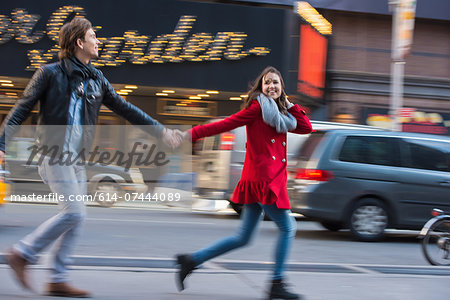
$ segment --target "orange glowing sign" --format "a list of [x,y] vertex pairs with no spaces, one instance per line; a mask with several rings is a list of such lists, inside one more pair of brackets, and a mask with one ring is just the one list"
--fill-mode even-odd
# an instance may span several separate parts
[[325,80],[328,40],[308,25],[304,24],[300,26],[299,64],[298,69],[298,75],[297,90],[298,92],[314,98],[323,98],[324,94]]

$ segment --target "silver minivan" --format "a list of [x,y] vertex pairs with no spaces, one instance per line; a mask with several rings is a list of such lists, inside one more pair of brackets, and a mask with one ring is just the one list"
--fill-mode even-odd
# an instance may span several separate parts
[[348,227],[355,238],[364,241],[374,241],[382,238],[386,228],[405,229],[420,229],[429,218],[432,208],[450,209],[450,137],[401,132],[346,130],[331,130],[326,132],[313,132],[304,143],[296,157],[297,161],[296,166],[290,170],[288,178],[288,190],[293,211],[319,221],[325,228],[334,231]]
[[[193,169],[196,174],[195,192],[201,199],[218,200],[229,200],[240,178],[242,172],[245,156],[246,130],[244,126],[219,135],[204,138],[196,142],[194,146],[194,161]],[[303,142],[307,139],[309,135],[303,135],[288,133],[287,138],[287,147],[288,169],[296,165],[296,155]],[[311,121],[313,129],[317,132],[321,132],[325,130],[336,129],[382,130],[380,128],[362,125],[347,124],[319,121]],[[240,213],[241,206],[230,202],[230,204],[235,211]],[[215,122],[224,118],[218,118],[207,121],[207,123]]]

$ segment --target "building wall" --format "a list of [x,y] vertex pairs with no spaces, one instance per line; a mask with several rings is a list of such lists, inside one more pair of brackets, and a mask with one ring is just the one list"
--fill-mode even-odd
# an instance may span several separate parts
[[[333,25],[333,32],[330,70],[343,70],[374,73],[390,73],[391,33],[391,16],[359,14],[330,11],[325,14]],[[406,59],[405,74],[407,76],[450,78],[450,39],[449,22],[419,19],[415,21],[414,38],[411,53]]]
[[[380,15],[342,12],[329,10],[321,12],[333,24],[333,34],[330,44],[328,70],[329,89],[327,97],[328,111],[328,119],[336,121],[344,121],[352,123],[362,123],[362,111],[367,108],[382,108],[389,109],[390,99],[390,69],[391,35],[392,17]],[[415,22],[414,40],[410,55],[406,58],[404,88],[404,107],[410,107],[430,112],[450,113],[450,33],[449,29],[450,22],[420,19]]]

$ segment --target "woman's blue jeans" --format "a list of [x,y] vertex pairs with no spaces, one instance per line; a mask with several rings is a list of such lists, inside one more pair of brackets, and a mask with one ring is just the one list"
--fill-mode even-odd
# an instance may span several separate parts
[[284,266],[288,256],[292,241],[295,237],[297,226],[295,218],[290,215],[291,210],[277,208],[276,204],[270,205],[263,205],[258,203],[244,205],[241,220],[241,225],[236,234],[232,236],[223,239],[211,245],[192,254],[192,258],[197,266],[208,260],[223,254],[234,249],[247,245],[251,239],[261,218],[263,210],[276,224],[280,231],[275,252],[275,262],[273,279],[281,279],[283,276]]

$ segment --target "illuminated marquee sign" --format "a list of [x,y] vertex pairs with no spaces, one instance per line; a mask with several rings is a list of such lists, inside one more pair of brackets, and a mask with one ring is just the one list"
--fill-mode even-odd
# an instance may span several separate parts
[[308,2],[304,1],[300,1],[295,3],[295,8],[297,12],[305,21],[309,23],[318,31],[322,34],[328,35],[332,34],[332,27],[331,23],[327,20],[312,7]]
[[[151,36],[141,35],[137,30],[128,30],[120,37],[98,38],[101,43],[99,47],[99,58],[92,62],[95,67],[112,66],[118,66],[128,61],[133,64],[162,63],[173,62],[177,63],[185,61],[199,62],[206,61],[218,61],[224,58],[228,60],[239,60],[250,55],[263,56],[269,54],[271,50],[265,47],[254,47],[250,49],[244,50],[244,44],[248,34],[244,32],[218,32],[214,35],[210,33],[190,33],[196,21],[196,16],[185,15],[180,17],[173,33],[159,35],[151,40]],[[39,15],[29,14],[25,9],[17,8],[13,10],[10,17],[0,14],[0,45],[6,43],[14,38],[18,42],[24,44],[33,44],[42,39],[45,35],[56,44],[48,50],[37,49],[28,51],[29,64],[26,69],[32,71],[42,65],[50,62],[56,58],[60,48],[58,44],[58,31],[72,16],[84,17],[86,14],[83,8],[78,6],[64,6],[56,10],[50,17],[46,25],[46,31],[32,31],[40,18]],[[102,27],[96,27],[97,31]]]

